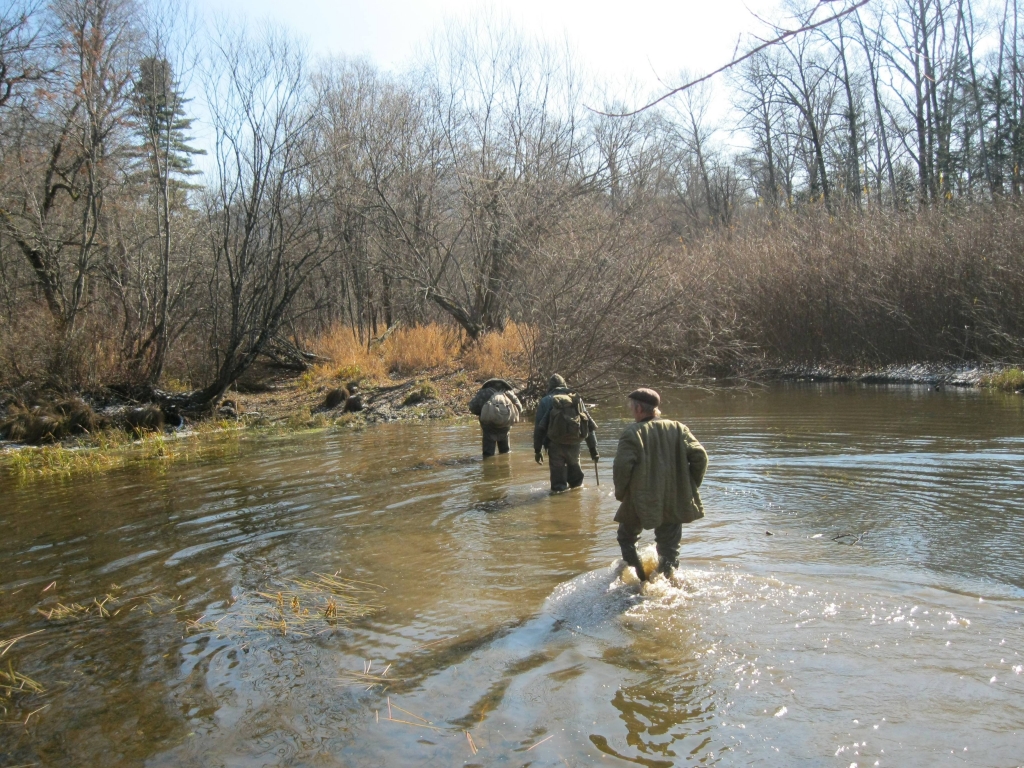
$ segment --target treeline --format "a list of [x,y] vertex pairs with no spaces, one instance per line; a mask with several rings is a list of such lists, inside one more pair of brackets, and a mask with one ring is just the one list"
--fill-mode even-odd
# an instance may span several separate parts
[[[526,329],[533,376],[558,369],[582,382],[629,372],[680,375],[804,361],[869,363],[1014,357],[1022,345],[1021,167],[1024,150],[1024,72],[1017,0],[979,7],[966,0],[875,0],[831,24],[797,35],[745,61],[713,87],[729,90],[731,131],[712,121],[711,86],[696,86],[654,108],[621,118],[634,105],[602,95],[566,52],[516,34],[508,25],[480,21],[444,30],[418,65],[403,73],[384,72],[363,61],[313,62],[285,31],[272,28],[221,28],[202,35],[187,11],[127,0],[55,0],[9,6],[0,19],[0,383],[87,387],[116,382],[145,390],[176,379],[196,407],[213,402],[258,359],[301,368],[314,338],[344,325],[365,345],[399,323],[447,322],[458,328],[467,347],[511,322]],[[812,22],[824,12],[815,4],[794,11],[796,25]]]

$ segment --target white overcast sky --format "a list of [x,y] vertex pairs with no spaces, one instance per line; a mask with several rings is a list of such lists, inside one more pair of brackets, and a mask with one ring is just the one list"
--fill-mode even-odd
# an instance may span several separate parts
[[524,31],[557,43],[567,38],[585,68],[599,80],[614,86],[632,80],[643,94],[659,91],[659,80],[674,81],[683,68],[693,73],[715,69],[730,60],[740,35],[748,45],[752,34],[763,34],[765,27],[753,14],[778,19],[778,0],[622,0],[614,2],[563,0],[196,0],[196,8],[211,21],[244,17],[250,21],[271,20],[284,24],[307,41],[313,53],[364,56],[384,69],[403,69],[446,21],[467,18],[487,11],[508,19]]

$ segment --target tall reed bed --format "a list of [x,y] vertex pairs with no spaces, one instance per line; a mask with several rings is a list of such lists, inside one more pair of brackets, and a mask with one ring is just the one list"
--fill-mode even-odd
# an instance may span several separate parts
[[703,348],[680,334],[697,331],[720,345],[735,344],[738,363],[765,358],[777,363],[836,362],[851,364],[888,364],[925,361],[1019,360],[1024,350],[1024,215],[1019,206],[1008,203],[894,214],[879,211],[831,216],[822,210],[766,218],[762,225],[716,236],[673,256],[672,267],[684,286],[693,286],[680,296],[689,322],[662,340],[665,347],[687,354]]

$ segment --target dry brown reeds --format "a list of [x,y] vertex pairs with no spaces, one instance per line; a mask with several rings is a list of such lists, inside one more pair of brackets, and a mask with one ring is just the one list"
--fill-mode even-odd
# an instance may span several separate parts
[[0,436],[13,441],[35,444],[59,441],[69,436],[92,433],[104,426],[106,420],[95,413],[91,407],[81,398],[59,398],[53,402],[44,402],[28,405],[21,403],[12,404],[8,409],[7,417],[0,425]]
[[641,340],[636,358],[642,364],[667,371],[729,371],[752,364],[787,365],[809,363],[867,366],[927,362],[1012,361],[1024,356],[1024,307],[1017,298],[1024,293],[1024,216],[1018,204],[989,204],[982,206],[959,206],[900,213],[877,210],[833,214],[817,209],[779,213],[685,247],[679,245],[670,258],[671,272],[679,287],[679,299],[663,317],[659,333]]
[[329,359],[332,363],[316,365],[315,371],[320,376],[346,382],[350,380],[357,381],[386,378],[388,368],[378,350],[371,351],[365,343],[361,342],[356,331],[348,326],[336,325],[316,339],[311,346],[316,355]]
[[380,343],[361,344],[355,331],[345,326],[336,326],[311,344],[318,355],[328,358],[331,362],[316,367],[310,380],[325,379],[344,382],[370,379],[380,381],[392,376],[407,377],[432,371],[464,368],[482,379],[497,377],[525,378],[529,372],[529,355],[537,337],[536,330],[527,325],[509,322],[503,330],[486,333],[474,342],[465,344],[461,333],[455,326],[436,323],[398,328]]
[[458,334],[452,329],[431,322],[430,324],[397,329],[381,346],[386,365],[390,373],[406,376],[436,368],[453,361],[458,348]]
[[486,379],[494,377],[503,378],[526,378],[529,374],[529,353],[536,341],[537,331],[528,325],[509,322],[503,331],[493,331],[484,335],[466,348],[462,355],[462,362],[465,368],[476,373],[479,378]]

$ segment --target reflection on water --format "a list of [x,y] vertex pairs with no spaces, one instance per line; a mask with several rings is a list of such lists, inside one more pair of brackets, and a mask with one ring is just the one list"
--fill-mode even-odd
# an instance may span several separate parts
[[[0,639],[44,629],[16,644],[4,658],[48,688],[44,695],[1,700],[0,765],[588,765],[598,762],[647,765],[1019,765],[1024,717],[1024,517],[1019,514],[1024,464],[1022,399],[968,391],[844,386],[785,386],[744,393],[665,392],[665,411],[686,421],[711,454],[704,495],[709,517],[685,530],[681,573],[639,589],[630,572],[617,572],[609,464],[607,484],[553,497],[547,494],[547,468],[533,463],[528,425],[513,428],[513,454],[480,462],[476,425],[386,425],[361,432],[247,440],[238,456],[223,460],[5,488],[0,528]],[[383,611],[345,628],[303,638],[245,625],[255,591],[319,572],[381,584]],[[602,454],[611,457],[624,414],[609,403],[597,409]],[[387,680],[369,688],[347,684],[367,667]],[[57,620],[54,607],[75,604],[85,611]],[[203,617],[200,632],[189,632],[187,622]]]

